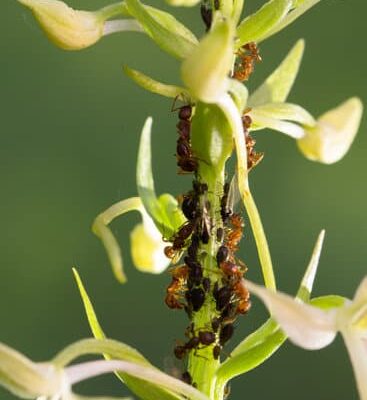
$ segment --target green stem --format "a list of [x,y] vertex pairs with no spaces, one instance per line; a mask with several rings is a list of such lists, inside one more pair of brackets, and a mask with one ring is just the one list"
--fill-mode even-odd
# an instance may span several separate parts
[[[213,285],[220,277],[216,260],[216,254],[220,245],[216,239],[216,230],[222,223],[220,213],[220,199],[223,191],[224,179],[224,170],[218,175],[216,175],[217,171],[209,166],[202,163],[199,169],[200,180],[208,184],[208,191],[206,198],[210,203],[210,220],[213,221],[213,228],[208,245],[202,245],[201,251],[204,255],[203,266],[203,277],[209,277],[212,285],[209,293],[207,293],[205,303],[198,312],[194,314],[192,321],[194,324],[195,331],[210,331],[213,318],[217,316],[216,303],[212,293]],[[219,359],[215,360],[213,355],[214,344],[190,352],[188,363],[188,370],[197,386],[198,390],[207,395],[210,399],[214,398],[216,379],[216,372],[220,364]]]
[[123,15],[124,16],[130,16],[130,13],[129,13],[126,5],[125,2],[118,2],[120,3],[115,3],[102,8],[98,12],[99,15],[105,20],[119,16]]
[[276,289],[276,285],[272,262],[268,244],[259,213],[255,202],[249,189],[247,189],[242,192],[243,200],[246,210],[250,220],[251,226],[254,236],[264,278],[265,286],[270,289]]

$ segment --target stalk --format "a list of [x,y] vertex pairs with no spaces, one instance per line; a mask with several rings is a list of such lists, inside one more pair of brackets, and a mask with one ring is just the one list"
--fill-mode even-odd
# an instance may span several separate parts
[[[201,181],[206,183],[208,186],[207,200],[210,204],[209,218],[212,222],[213,227],[208,245],[201,244],[200,250],[205,256],[202,263],[203,267],[203,276],[209,278],[211,283],[210,291],[206,296],[205,302],[201,309],[193,315],[192,321],[196,330],[205,331],[211,330],[211,325],[213,318],[217,317],[216,304],[212,292],[214,284],[218,281],[220,277],[216,260],[216,256],[220,244],[216,239],[216,231],[219,227],[223,227],[220,211],[220,200],[223,193],[223,189],[225,172],[224,169],[219,173],[203,163],[199,163],[199,174]],[[199,391],[205,394],[212,399],[215,391],[216,371],[220,363],[219,358],[215,360],[212,353],[216,343],[190,352],[188,363],[188,370]]]

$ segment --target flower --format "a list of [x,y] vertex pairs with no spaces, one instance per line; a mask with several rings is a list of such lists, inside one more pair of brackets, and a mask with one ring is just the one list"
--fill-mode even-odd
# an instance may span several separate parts
[[[191,386],[162,372],[148,363],[137,351],[124,344],[111,340],[103,340],[89,339],[80,341],[69,346],[56,356],[52,362],[42,363],[35,363],[12,348],[0,343],[0,384],[19,397],[24,398],[36,398],[40,400],[79,400],[88,398],[76,395],[72,391],[72,386],[87,379],[108,373],[116,372],[128,375],[130,380],[139,379],[140,387],[145,388],[144,382],[150,383],[159,391],[163,389],[175,394],[198,400],[208,400],[207,397]],[[109,353],[118,353],[119,360],[101,360],[85,362],[67,366],[72,360],[85,354],[106,353],[107,348]],[[115,398],[104,397],[104,399],[119,400]],[[91,400],[95,397],[87,397]]]
[[162,235],[159,231],[150,217],[144,209],[141,209],[141,214],[143,222],[135,226],[135,228],[130,232],[131,248],[131,255],[135,266],[140,270],[144,272],[154,273],[158,274],[164,271],[171,261],[164,255],[164,248],[166,245],[162,239]]
[[140,224],[136,225],[131,234],[131,253],[134,264],[141,271],[153,273],[160,273],[168,267],[170,260],[164,256],[164,244],[161,234],[145,209],[139,197],[134,197],[119,202],[113,205],[99,215],[95,220],[92,227],[93,232],[101,239],[108,255],[114,274],[117,280],[122,283],[126,282],[126,278],[123,268],[123,261],[121,251],[118,243],[111,230],[108,226],[113,219],[130,211],[139,211],[144,221]]
[[17,0],[31,10],[49,39],[56,45],[66,50],[79,50],[90,46],[96,43],[103,35],[104,23],[104,19],[97,13],[85,11],[75,10],[66,5],[64,2],[56,0]]
[[358,97],[353,97],[342,103],[342,104],[319,117],[314,127],[305,129],[305,135],[297,141],[298,147],[305,156],[311,160],[318,161],[322,163],[329,164],[339,161],[348,151],[357,133],[361,120],[363,109],[362,101]]
[[321,309],[309,304],[302,303],[285,294],[266,289],[247,281],[247,288],[262,299],[269,310],[293,343],[305,349],[314,350],[320,349],[330,344],[339,331],[343,337],[352,363],[361,400],[367,400],[367,275],[359,286],[352,301],[345,299],[337,306],[327,307],[327,309]]

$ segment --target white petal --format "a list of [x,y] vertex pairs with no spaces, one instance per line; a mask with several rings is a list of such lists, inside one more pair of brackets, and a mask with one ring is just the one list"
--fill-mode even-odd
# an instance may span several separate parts
[[318,119],[316,127],[305,130],[306,135],[298,141],[299,148],[304,155],[311,160],[318,161],[322,163],[329,164],[339,161],[348,151],[355,137],[359,127],[363,110],[362,101],[358,98],[351,98],[340,105],[324,114]]
[[143,208],[141,212],[143,219],[143,223],[136,225],[130,235],[131,245],[131,253],[134,264],[140,271],[158,274],[165,270],[171,261],[164,255],[164,248],[166,244],[162,241],[162,236],[156,227],[153,221]]
[[349,355],[353,366],[354,372],[360,397],[360,400],[367,400],[367,346],[365,341],[358,334],[358,333],[351,329],[346,329],[341,332],[348,350]]
[[22,4],[31,9],[34,15],[50,40],[56,45],[66,50],[79,50],[90,46],[97,42],[102,37],[103,33],[104,20],[98,16],[98,13],[75,10],[67,6],[64,2],[56,0],[19,0]]
[[306,304],[295,301],[292,297],[279,292],[271,291],[247,281],[245,282],[249,290],[261,298],[266,305],[270,312],[280,325],[291,341],[297,345],[306,349],[313,350],[319,349],[328,345],[332,342],[336,335],[335,320],[335,311],[330,312],[326,312]]
[[350,307],[346,312],[349,313],[351,319],[350,324],[361,331],[362,331],[364,336],[367,337],[367,275],[362,281],[357,290],[353,301]]

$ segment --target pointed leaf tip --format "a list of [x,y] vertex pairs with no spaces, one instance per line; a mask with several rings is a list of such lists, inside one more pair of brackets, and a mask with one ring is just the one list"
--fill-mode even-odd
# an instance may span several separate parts
[[319,235],[315,244],[312,255],[303,278],[298,292],[297,297],[300,298],[304,301],[308,301],[310,297],[312,290],[318,267],[321,253],[323,245],[325,234],[325,230],[322,230]]

